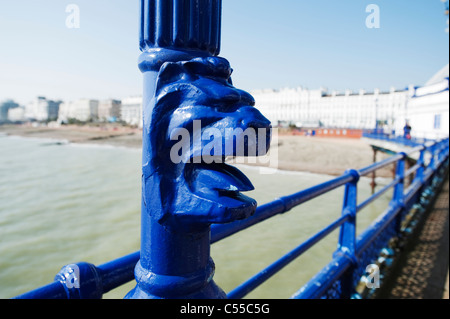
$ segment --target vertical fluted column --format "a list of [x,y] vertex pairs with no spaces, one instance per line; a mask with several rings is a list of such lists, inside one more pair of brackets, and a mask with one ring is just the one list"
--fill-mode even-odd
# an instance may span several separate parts
[[210,225],[169,226],[159,223],[152,215],[156,209],[146,202],[145,192],[153,192],[152,196],[161,197],[159,186],[155,184],[152,190],[145,190],[146,179],[152,174],[147,172],[153,157],[155,145],[154,138],[158,133],[151,129],[153,111],[155,107],[154,98],[159,71],[165,62],[187,61],[199,57],[209,57],[218,55],[220,50],[221,0],[141,0],[140,23],[140,48],[142,53],[139,59],[139,67],[143,74],[144,85],[143,96],[143,150],[142,154],[143,172],[143,184],[141,216],[141,256],[135,270],[137,285],[125,298],[225,298],[225,293],[213,283],[214,265],[210,256]]
[[199,51],[213,55],[218,55],[220,50],[221,4],[221,0],[141,0],[141,17],[140,40],[140,47],[143,52],[149,50],[156,48],[169,48],[181,50],[190,50]]

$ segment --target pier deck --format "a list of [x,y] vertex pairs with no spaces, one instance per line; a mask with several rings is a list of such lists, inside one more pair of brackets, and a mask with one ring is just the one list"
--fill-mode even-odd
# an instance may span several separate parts
[[448,299],[449,261],[449,180],[448,175],[444,185],[433,206],[427,214],[415,233],[405,248],[391,274],[391,279],[387,282],[382,291],[378,294],[378,298],[391,299],[439,299],[444,298]]

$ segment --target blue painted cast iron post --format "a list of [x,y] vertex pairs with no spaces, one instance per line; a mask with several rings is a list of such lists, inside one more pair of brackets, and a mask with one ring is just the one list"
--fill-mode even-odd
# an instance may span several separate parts
[[[248,217],[256,211],[256,202],[239,192],[253,190],[252,184],[239,170],[224,163],[226,156],[246,155],[237,153],[235,147],[228,148],[230,141],[225,138],[224,130],[228,128],[270,128],[270,123],[254,107],[254,100],[249,94],[233,87],[230,76],[232,71],[228,61],[219,57],[221,18],[221,0],[141,0],[140,46],[142,53],[139,60],[139,67],[144,76],[141,234],[141,246],[140,259],[135,269],[136,286],[125,298],[226,298],[225,294],[212,280],[215,267],[210,255],[210,224],[215,223],[226,223]],[[205,144],[211,142],[208,133],[220,136],[219,143],[205,152]],[[266,131],[265,142],[270,138],[270,131]],[[266,149],[256,155],[266,153]],[[214,129],[207,132],[204,128]],[[258,145],[259,135],[255,138]]]
[[421,184],[423,184],[424,173],[425,169],[425,161],[426,147],[424,147],[424,149],[420,151],[420,155],[418,160],[417,162],[420,166],[417,171],[416,174],[415,178],[420,181]]
[[405,162],[408,155],[402,152],[402,158],[397,162],[396,173],[395,178],[400,181],[395,185],[393,195],[392,201],[396,204],[395,205],[400,207],[403,213],[399,213],[396,218],[396,234],[400,233],[401,229],[401,222],[404,216],[405,210],[405,197],[404,193],[405,185],[404,186],[405,178]]
[[352,261],[352,264],[346,272],[343,277],[341,285],[342,293],[343,298],[349,298],[353,293],[354,288],[353,283],[353,274],[358,262],[356,255],[356,225],[357,203],[357,185],[360,178],[358,171],[354,170],[349,170],[347,171],[352,177],[352,181],[348,182],[345,186],[344,199],[342,213],[343,216],[347,215],[349,218],[341,227],[339,237],[338,249],[334,254],[335,257],[341,254],[345,256]]

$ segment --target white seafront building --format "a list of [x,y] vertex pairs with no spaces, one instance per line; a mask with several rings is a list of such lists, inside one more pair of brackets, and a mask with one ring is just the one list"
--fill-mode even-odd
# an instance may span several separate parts
[[279,90],[259,90],[251,92],[256,101],[256,105],[273,124],[292,124],[298,127],[328,127],[362,129],[375,129],[376,120],[384,125],[393,128],[395,120],[404,110],[408,96],[406,91],[402,90],[398,91],[393,88],[387,92],[383,92],[377,89],[373,92],[362,90],[355,92],[348,90],[341,92],[334,91],[330,92],[323,88],[316,90],[310,90],[299,87],[294,89],[287,88]]
[[143,101],[142,96],[133,96],[122,99],[121,110],[121,118],[125,123],[142,128],[143,126],[143,116],[142,118],[143,107],[142,105]]
[[24,111],[24,118],[28,120],[43,121],[54,120],[58,118],[59,108],[62,102],[58,101],[53,101],[41,96],[39,96],[25,106]]
[[70,102],[66,102],[60,105],[58,117],[58,122],[67,122],[71,119],[75,119],[84,122],[98,119],[98,111],[99,101],[90,99],[82,99]]
[[84,122],[94,120],[106,121],[114,118],[116,120],[120,119],[127,124],[142,128],[142,96],[133,96],[124,98],[121,100],[110,99],[101,101],[89,99],[82,99],[61,104],[59,111],[58,121],[67,123],[71,119],[73,119]]
[[376,88],[372,93],[364,90],[339,92],[335,91],[329,92],[324,88],[311,90],[300,87],[296,88],[285,88],[278,90],[268,89],[251,91],[255,99],[257,108],[275,125],[291,125],[308,128],[320,127],[362,129],[375,129],[376,123],[390,133],[395,131],[396,135],[402,135],[404,126],[407,121],[412,126],[412,135],[418,137],[437,138],[448,136],[449,103],[448,96],[448,64],[421,88],[412,86],[399,90],[392,88],[388,91],[382,91]]
[[10,108],[8,111],[8,120],[12,122],[22,122],[26,120],[25,113],[25,107],[22,107],[21,106],[14,108]]
[[106,99],[108,100],[103,100],[99,102],[98,111],[98,119],[101,121],[107,121],[120,119],[121,113],[121,102],[120,100],[110,99]]
[[433,76],[423,87],[415,88],[406,108],[404,116],[409,122],[413,130],[411,135],[421,138],[437,139],[449,136],[449,64]]

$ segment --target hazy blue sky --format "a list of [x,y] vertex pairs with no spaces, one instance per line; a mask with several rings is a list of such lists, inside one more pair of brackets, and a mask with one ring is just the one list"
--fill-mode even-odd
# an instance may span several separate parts
[[[409,84],[422,85],[449,61],[449,41],[444,6],[440,0],[280,0],[223,0],[222,56],[230,61],[234,69],[234,84],[243,89],[273,88],[302,86],[314,89],[323,86],[331,90],[388,88],[392,86],[403,88]],[[140,94],[142,90],[141,75],[137,68],[139,0],[0,0],[0,101],[10,97],[24,104],[39,94],[49,98],[69,100],[79,98],[120,98]],[[374,3],[380,7],[380,29],[366,28],[366,6]],[[73,3],[80,7],[80,29],[66,28],[66,6]]]

